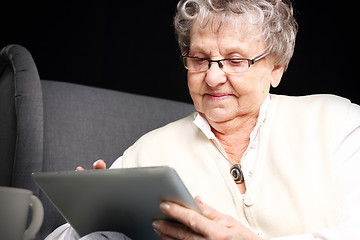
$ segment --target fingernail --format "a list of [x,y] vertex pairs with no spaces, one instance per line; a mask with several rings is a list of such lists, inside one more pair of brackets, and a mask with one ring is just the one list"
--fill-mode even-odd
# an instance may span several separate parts
[[200,196],[196,196],[195,198],[196,200],[199,204],[203,204],[202,200],[201,200]]
[[166,203],[165,204],[164,202],[160,204],[160,209],[166,211],[170,209],[170,205]]
[[161,234],[157,229],[153,228],[154,231],[160,238]]
[[96,164],[100,163],[104,161],[100,159],[96,161],[93,163],[93,166],[98,165]]
[[159,221],[154,221],[152,224],[152,228],[153,226],[154,230],[159,229],[160,225],[160,222]]

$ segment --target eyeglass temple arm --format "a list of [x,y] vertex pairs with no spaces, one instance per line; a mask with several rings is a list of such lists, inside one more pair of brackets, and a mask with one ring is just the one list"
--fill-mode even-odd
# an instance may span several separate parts
[[253,65],[254,64],[258,61],[262,59],[268,55],[268,53],[263,53],[265,54],[262,54],[254,58],[249,61],[250,64],[248,65]]

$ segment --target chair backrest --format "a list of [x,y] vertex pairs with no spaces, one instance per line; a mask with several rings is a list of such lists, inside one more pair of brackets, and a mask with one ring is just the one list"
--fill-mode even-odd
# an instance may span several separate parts
[[[5,136],[0,138],[0,149],[1,165],[5,160],[7,169],[0,168],[5,174],[0,183],[5,185],[30,189],[42,200],[45,210],[44,224],[40,233],[40,238],[42,239],[65,221],[30,178],[32,172],[73,170],[80,165],[90,169],[93,162],[100,158],[105,160],[109,165],[143,134],[151,130],[188,115],[195,109],[189,104],[109,90],[62,82],[40,80],[33,60],[29,52],[23,47],[16,45],[6,46],[1,52],[0,81],[0,94],[5,93],[0,99],[0,124],[6,123],[0,127],[1,133],[6,130]],[[11,112],[4,117],[5,112]]]
[[[23,169],[31,171],[40,169],[40,166],[34,166],[39,160],[33,161],[33,159],[42,159],[43,145],[43,111],[41,85],[36,66],[29,52],[23,47],[16,45],[10,45],[2,49],[0,53],[1,64],[0,69],[2,69],[1,78],[1,85],[0,89],[1,93],[1,135],[5,135],[5,139],[1,139],[1,164],[7,165],[5,177],[1,177],[1,184],[12,185],[22,185],[17,182],[22,178],[20,177],[13,178],[13,176],[18,176],[23,174]],[[22,161],[28,159],[30,161]]]

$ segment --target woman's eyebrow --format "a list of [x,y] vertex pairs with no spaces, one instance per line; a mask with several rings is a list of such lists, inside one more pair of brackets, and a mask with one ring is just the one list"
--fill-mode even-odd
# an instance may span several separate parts
[[229,56],[227,55],[237,54],[241,56],[239,57],[246,57],[248,54],[248,49],[243,46],[239,45],[235,46],[228,46],[223,49],[220,49],[220,52],[223,54]]
[[191,45],[189,49],[189,53],[190,51],[193,52],[197,52],[204,53],[209,52],[209,48],[206,52],[206,48],[202,47],[198,45]]
[[[240,44],[238,45],[227,46],[221,49],[220,50],[220,54],[225,57],[236,54],[243,58],[248,57],[249,54],[247,53],[249,52],[245,46],[241,46]],[[190,47],[188,53],[195,54],[202,54],[208,56],[212,56],[212,50],[204,46],[200,45],[190,45]]]

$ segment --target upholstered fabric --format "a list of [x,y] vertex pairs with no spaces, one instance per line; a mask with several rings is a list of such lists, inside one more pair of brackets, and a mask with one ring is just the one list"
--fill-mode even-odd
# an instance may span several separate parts
[[31,172],[74,170],[79,165],[90,169],[94,161],[100,158],[105,160],[109,165],[142,135],[147,132],[190,114],[194,109],[192,105],[173,101],[103,89],[62,82],[40,80],[34,61],[28,51],[23,47],[16,45],[6,46],[0,53],[0,158],[1,163],[0,174],[0,185],[19,187],[32,190],[42,200],[45,210],[44,222],[38,238],[43,239],[51,232],[65,221],[31,179]]
[[[32,189],[34,185],[30,180],[30,176],[23,176],[28,173],[23,171],[23,168],[30,172],[41,170],[39,163],[42,163],[43,141],[43,111],[41,86],[39,76],[34,62],[30,54],[25,48],[15,45],[11,45],[4,48],[1,52],[2,65],[0,69],[5,67],[5,72],[2,73],[1,79],[4,83],[1,87],[1,95],[8,96],[1,105],[1,115],[5,123],[11,127],[6,130],[9,140],[1,141],[7,144],[0,146],[1,149],[9,150],[7,147],[11,149],[16,138],[16,150],[13,154],[18,161],[10,159],[12,153],[8,153],[8,157],[1,159],[10,167],[9,172],[13,173],[12,177],[8,176],[7,182],[14,186],[25,187]],[[14,122],[15,117],[13,109],[15,109],[17,122]],[[35,161],[25,161],[25,159],[38,159]],[[14,132],[17,127],[17,133]]]

